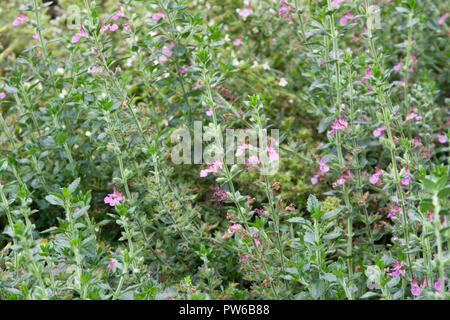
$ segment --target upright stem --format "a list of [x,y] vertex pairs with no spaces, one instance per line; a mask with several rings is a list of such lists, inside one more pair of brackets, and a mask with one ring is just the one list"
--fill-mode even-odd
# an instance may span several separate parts
[[441,224],[439,212],[440,214],[440,208],[441,208],[437,194],[434,194],[433,197],[434,213],[433,217],[434,221],[433,222],[437,248],[438,254],[438,267],[441,285],[441,290],[440,292],[442,300],[445,300],[445,289],[444,266],[444,261],[443,256],[442,241],[440,232]]
[[[249,225],[236,196],[236,191],[232,179],[232,177],[227,166],[223,155],[220,156],[221,162],[223,165],[228,184],[230,188],[231,199],[234,203],[237,209],[238,213],[240,219],[244,225],[246,230],[249,230]],[[213,121],[216,135],[215,138],[218,144],[221,139],[222,134],[218,124],[214,105],[214,101],[212,96],[211,85],[211,80],[207,74],[205,66],[203,69],[203,82],[205,87],[206,87],[208,99],[209,99],[213,116]],[[261,251],[256,243],[255,243],[254,247],[257,253],[258,260],[263,266],[267,277],[270,281],[271,277],[268,268],[261,254]],[[280,299],[278,293],[275,289],[274,284],[272,284],[271,287],[274,294],[277,299]]]
[[[334,58],[336,83],[335,82],[336,94],[336,99],[335,114],[336,118],[340,118],[342,100],[342,96],[340,63],[338,51],[338,34],[335,28],[334,14],[332,13],[328,15],[332,40]],[[344,182],[343,189],[344,201],[348,211],[347,224],[347,250],[349,275],[352,275],[353,269],[351,256],[352,254],[352,243],[353,233],[352,228],[353,220],[351,216],[352,214],[352,206],[350,202],[347,185]],[[336,146],[338,155],[339,167],[343,169],[345,164],[342,152],[342,137],[340,131],[336,129]],[[332,11],[331,0],[328,0],[328,9]]]
[[[405,241],[406,243],[406,249],[409,250],[409,232],[407,214],[405,204],[405,197],[400,184],[395,152],[395,144],[393,140],[391,125],[390,106],[387,104],[390,103],[389,99],[383,91],[378,87],[377,94],[378,98],[382,106],[382,112],[385,125],[387,129],[390,151],[395,183],[396,187],[401,203],[402,217]],[[381,73],[383,73],[382,67],[374,44],[371,28],[368,28],[368,41],[374,63],[379,67]],[[369,10],[368,12],[369,4],[369,0],[365,0],[366,10],[366,17],[368,21],[371,17]],[[412,267],[410,254],[407,254],[408,264],[408,268],[412,276]]]

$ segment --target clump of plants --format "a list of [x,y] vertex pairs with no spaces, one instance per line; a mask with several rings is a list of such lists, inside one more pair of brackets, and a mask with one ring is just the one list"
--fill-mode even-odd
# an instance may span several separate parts
[[[9,3],[0,12],[0,128],[0,299],[341,299],[449,299],[450,119],[448,105],[449,5],[442,1],[394,0],[390,1],[306,0],[187,1],[183,0],[121,1],[59,1],[23,0]],[[238,132],[229,150],[228,134]]]

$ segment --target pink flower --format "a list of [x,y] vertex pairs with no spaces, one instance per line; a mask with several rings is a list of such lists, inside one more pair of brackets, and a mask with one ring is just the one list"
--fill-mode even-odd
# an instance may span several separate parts
[[206,115],[210,117],[214,116],[213,115],[213,112],[211,108],[210,108],[206,111]]
[[80,28],[80,32],[75,34],[72,39],[71,42],[74,43],[78,42],[80,39],[80,37],[87,37],[87,35],[83,28],[81,26]]
[[267,149],[269,156],[270,161],[277,161],[279,160],[279,156],[278,152],[274,149],[272,148],[271,144],[268,144]]
[[343,130],[347,128],[348,126],[348,124],[346,120],[345,119],[344,115],[342,115],[341,118],[333,122],[331,128],[332,126],[332,130],[328,132],[328,135],[330,135],[334,134],[335,130]]
[[201,170],[200,173],[200,177],[204,177],[208,176],[209,173],[213,173],[217,172],[221,167],[222,169],[222,164],[220,160],[217,160],[213,163],[215,164],[206,163],[208,167],[208,169]]
[[412,141],[415,145],[420,145],[421,143],[419,136],[417,136],[413,138]]
[[243,9],[236,9],[237,12],[240,17],[242,17],[242,18],[245,22],[247,18],[252,12],[251,7],[252,6],[248,5]]
[[384,132],[387,128],[387,127],[383,125],[382,127],[378,128],[373,131],[373,135],[376,137],[384,137],[383,130]]
[[160,62],[164,62],[168,60],[167,57],[171,57],[173,53],[172,50],[172,49],[175,45],[175,44],[172,40],[171,42],[163,47],[161,51],[162,51],[163,55],[159,56],[159,58]]
[[344,1],[342,0],[334,0],[330,3],[333,5],[337,5],[342,3]]
[[124,16],[124,13],[122,8],[120,7],[117,12],[113,15],[111,19],[115,21],[119,19],[119,18]]
[[401,182],[401,184],[406,186],[410,184],[410,178],[409,176],[401,180],[400,184]]
[[347,171],[343,173],[343,175],[335,182],[339,185],[342,185],[347,181],[351,179],[351,173],[348,169]]
[[396,64],[393,68],[394,71],[399,71],[403,65],[403,64],[404,63],[400,62]]
[[20,11],[19,12],[19,16],[16,18],[15,19],[12,24],[13,26],[17,26],[21,24],[23,22],[27,21],[27,17]]
[[39,33],[37,32],[31,37],[34,39],[39,39]]
[[346,24],[348,20],[352,20],[354,17],[351,12],[348,12],[347,14],[340,19],[340,24],[342,25]]
[[314,185],[318,183],[318,179],[321,175],[321,173],[319,170],[311,179],[311,184]]
[[437,133],[437,138],[440,143],[443,144],[447,142],[447,137],[444,135],[440,133]]
[[421,290],[418,284],[417,285],[417,280],[414,278],[413,277],[411,284],[411,291],[412,295],[417,296],[419,296],[421,292]]
[[182,66],[181,67],[180,65],[179,70],[177,73],[178,77],[179,76],[183,73],[189,72],[188,71],[188,69]]
[[414,119],[417,121],[418,121],[422,120],[422,116],[421,116],[417,114],[419,111],[417,108],[412,108],[414,109],[410,109],[408,115],[406,117],[406,121],[408,121]]
[[[284,15],[289,13],[290,9],[290,7],[288,3],[283,0],[281,2],[281,7],[279,11],[279,14],[278,14],[280,17]],[[286,16],[287,18],[287,15]]]
[[111,206],[115,206],[115,204],[125,199],[124,198],[124,197],[116,187],[114,187],[114,191],[113,194],[109,194],[104,198],[104,202],[107,204],[109,204]]
[[244,144],[237,147],[237,152],[236,150],[235,156],[238,157],[244,154],[246,149],[249,149],[249,144],[245,143]]
[[379,179],[379,178],[382,174],[383,172],[380,168],[376,167],[375,168],[376,170],[375,174],[372,175],[369,179],[369,180],[372,185],[376,185],[378,183]]
[[449,15],[448,13],[444,13],[438,20],[437,23],[440,25],[444,24],[446,19]]
[[421,286],[420,286],[422,289],[426,287],[427,287],[427,281],[426,281],[424,276],[422,276],[421,281]]
[[88,73],[93,73],[91,74],[95,73],[103,71],[102,70],[102,68],[98,66],[93,66],[92,68],[88,68]]
[[159,10],[158,13],[157,13],[152,16],[152,20],[157,21],[165,16],[163,11],[161,10]]
[[4,99],[6,96],[5,92],[0,92],[0,99]]
[[110,262],[107,267],[108,269],[112,269],[117,261],[116,259],[112,258],[110,258]]
[[235,46],[239,46],[245,43],[242,41],[242,34],[239,38],[234,41],[233,42],[233,43]]
[[227,193],[224,190],[217,186],[215,187],[215,191],[212,196],[212,201],[219,202],[221,202],[230,198],[228,197]]
[[251,242],[251,245],[255,245],[259,247],[260,246],[260,242],[258,238],[254,238]]
[[366,68],[364,75],[364,77],[359,80],[362,82],[363,82],[367,80],[367,77],[370,77],[372,74],[371,66],[367,67],[369,68]]
[[388,215],[387,218],[391,218],[391,217],[395,216],[395,214],[401,211],[401,209],[399,205],[395,203],[393,204],[393,208],[390,210]]
[[[434,283],[434,287],[437,292],[440,293],[441,291],[441,278],[437,278],[439,279]],[[444,276],[444,281],[448,280],[448,277],[446,276]]]
[[318,161],[320,168],[320,172],[325,173],[329,171],[330,169],[325,163],[321,157]]
[[242,230],[242,226],[239,224],[234,224],[231,226],[229,226],[227,231],[229,234],[233,234],[237,231]]
[[117,30],[118,28],[117,24],[112,24],[114,25],[108,24],[107,25],[103,25],[100,30],[103,33],[108,30],[112,31],[112,32]]
[[395,266],[394,268],[393,266],[393,272],[389,273],[389,274],[391,277],[398,276],[401,274],[404,274],[404,270],[402,270],[402,266],[403,266],[402,262],[398,259],[396,259]]
[[253,155],[252,157],[251,155],[247,161],[247,163],[252,165],[257,164],[261,161],[260,160],[258,156],[257,155]]

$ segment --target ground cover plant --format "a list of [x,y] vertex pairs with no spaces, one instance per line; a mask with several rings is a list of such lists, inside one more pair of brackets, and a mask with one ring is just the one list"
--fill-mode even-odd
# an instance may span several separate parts
[[146,0],[82,0],[68,1],[14,0],[0,3],[0,299],[316,299],[449,299],[450,256],[449,252],[450,138],[449,87],[449,2],[437,0]]

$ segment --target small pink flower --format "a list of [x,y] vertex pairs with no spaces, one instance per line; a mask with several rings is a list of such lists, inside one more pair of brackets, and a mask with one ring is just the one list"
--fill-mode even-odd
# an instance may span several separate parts
[[231,226],[229,226],[227,231],[229,234],[233,234],[237,231],[242,230],[242,226],[239,224],[234,224]]
[[[441,291],[441,278],[437,278],[439,279],[434,283],[434,287],[437,292],[440,293]],[[448,277],[446,276],[444,276],[444,281],[448,280]]]
[[419,296],[421,292],[421,290],[418,284],[417,285],[417,280],[414,278],[413,277],[411,284],[411,291],[412,295],[417,296]]
[[444,135],[440,133],[437,133],[437,138],[440,143],[443,144],[447,142],[447,137]]
[[124,13],[122,8],[120,7],[117,12],[113,15],[111,19],[115,21],[119,19],[119,18],[124,16]]
[[5,92],[0,92],[0,99],[4,99],[6,96]]
[[237,12],[240,17],[242,17],[242,18],[245,22],[247,18],[252,12],[251,7],[252,6],[248,5],[243,9],[236,9]]
[[372,185],[376,185],[378,183],[379,179],[379,178],[382,174],[383,172],[380,168],[376,167],[375,168],[376,170],[375,174],[372,175],[369,179],[369,180]]
[[210,108],[206,111],[206,115],[210,117],[214,116],[213,115],[213,112],[211,108]]
[[418,115],[419,110],[416,108],[411,108],[407,116],[406,117],[406,121],[408,121],[414,119],[417,121],[418,121],[422,120],[422,116]]
[[90,74],[101,72],[102,70],[102,68],[98,66],[93,66],[92,68],[88,68],[88,73],[92,73]]
[[334,0],[330,3],[333,5],[337,5],[342,4],[343,0]]
[[448,13],[444,13],[438,20],[437,23],[440,25],[444,24],[446,19],[449,15]]
[[279,160],[279,156],[278,152],[274,149],[272,148],[271,144],[268,144],[267,149],[269,156],[270,161],[275,162],[273,161],[277,161]]
[[38,38],[39,40],[39,34],[37,31],[32,37],[32,38],[37,40]]
[[282,0],[281,3],[281,7],[278,14],[280,17],[286,14],[286,17],[288,17],[287,13],[288,14],[289,14],[290,8],[289,4],[286,1]]
[[165,16],[163,11],[161,10],[159,10],[158,13],[157,13],[152,16],[152,20],[157,21],[164,17]]
[[108,269],[112,269],[115,265],[115,264],[117,261],[116,259],[112,258],[110,258],[110,262],[107,267]]
[[23,22],[27,21],[27,17],[20,11],[19,12],[19,16],[16,18],[15,19],[12,24],[13,26],[17,26],[21,24]]
[[427,287],[427,281],[426,281],[424,276],[422,276],[421,281],[421,286],[420,286],[422,289],[426,287]]
[[108,30],[112,31],[112,32],[117,30],[118,29],[118,25],[116,24],[110,25],[112,24],[106,24],[108,25],[103,25],[100,30],[103,33]]
[[403,266],[402,262],[398,259],[396,259],[395,264],[395,266],[393,268],[393,272],[392,272],[388,274],[392,277],[399,276],[400,274],[404,274],[404,270],[402,270],[402,266]]
[[382,127],[378,128],[373,131],[373,135],[376,137],[384,137],[384,135],[383,130],[384,132],[387,128],[387,127],[383,125]]
[[409,176],[401,180],[400,184],[401,182],[401,184],[406,186],[410,184],[410,178]]
[[221,167],[222,169],[222,164],[220,160],[216,160],[213,165],[207,162],[206,163],[208,167],[209,168],[200,171],[200,177],[204,177],[208,176],[209,173],[213,173],[217,172]]
[[78,42],[80,39],[80,37],[87,37],[87,34],[81,26],[80,28],[80,32],[75,34],[72,39],[71,42],[74,43]]
[[340,24],[343,25],[345,25],[346,24],[348,20],[352,20],[354,17],[351,12],[348,12],[347,14],[343,16],[340,20]]
[[321,157],[318,161],[320,167],[320,171],[323,173],[325,173],[329,171],[330,169],[325,163]]
[[366,68],[364,75],[364,77],[359,80],[362,82],[363,82],[367,80],[367,78],[371,76],[372,74],[371,66],[367,67],[369,68]]
[[311,184],[314,185],[318,183],[318,179],[321,175],[321,173],[319,170],[311,179]]
[[348,126],[348,124],[343,114],[341,117],[341,118],[333,122],[331,128],[332,126],[332,129],[329,133],[328,131],[328,135],[330,135],[334,134],[335,130],[341,130],[341,131],[347,128]]
[[251,242],[251,245],[255,245],[259,247],[260,247],[260,242],[258,238],[254,238]]
[[238,157],[244,154],[246,149],[249,149],[249,144],[245,143],[244,144],[237,147],[237,152],[236,150],[235,156]]
[[395,214],[401,211],[401,209],[399,205],[395,203],[393,204],[393,208],[390,210],[388,215],[387,218],[391,218],[391,217],[395,216]]
[[342,185],[347,181],[351,179],[351,173],[348,169],[347,171],[343,173],[343,175],[335,182],[339,185]]
[[182,66],[181,67],[180,65],[179,70],[177,73],[178,77],[179,76],[183,73],[189,72],[188,71],[188,69]]
[[168,60],[168,57],[171,57],[173,53],[172,50],[172,49],[175,45],[175,44],[172,40],[171,42],[163,47],[161,51],[162,51],[163,55],[159,56],[159,58],[160,62],[164,62]]
[[393,68],[394,71],[399,71],[403,65],[403,64],[404,63],[400,62],[396,64]]
[[251,155],[247,161],[247,163],[252,165],[257,164],[261,161],[260,160],[258,156],[257,155],[253,155],[252,157]]
[[244,43],[242,40],[242,34],[239,38],[234,41],[233,40],[233,45],[238,46],[243,45]]
[[108,194],[105,198],[104,201],[105,203],[110,205],[111,206],[115,206],[115,204],[125,199],[124,198],[124,197],[120,191],[115,187],[114,186],[114,191],[112,194]]

